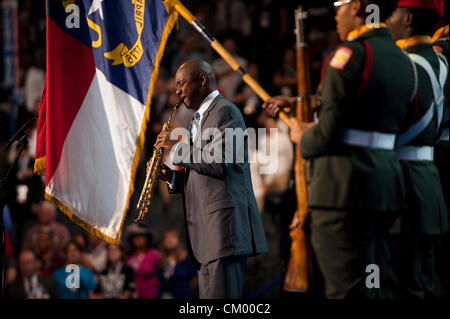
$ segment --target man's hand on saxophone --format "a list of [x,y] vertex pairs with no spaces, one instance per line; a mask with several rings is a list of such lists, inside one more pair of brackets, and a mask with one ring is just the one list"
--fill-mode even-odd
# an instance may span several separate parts
[[[155,150],[156,149],[161,148],[165,150],[165,151],[169,151],[172,147],[177,141],[170,140],[170,131],[165,131],[164,129],[158,136],[156,142],[154,145]],[[162,163],[161,166],[159,177],[162,181],[169,182],[169,184],[172,180],[173,174],[172,170]],[[151,158],[147,163],[147,172],[150,167],[151,165]]]
[[164,148],[165,151],[170,151],[170,150],[174,144],[175,144],[179,141],[175,140],[170,140],[170,131],[161,131],[158,136],[155,144],[154,145],[155,148]]

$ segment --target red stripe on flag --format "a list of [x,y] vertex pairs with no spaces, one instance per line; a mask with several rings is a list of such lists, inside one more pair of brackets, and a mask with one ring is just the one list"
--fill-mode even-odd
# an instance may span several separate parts
[[[59,28],[51,19],[47,17],[47,41],[46,108],[46,186],[51,179],[59,164],[64,143],[75,118],[81,107],[95,74],[95,64],[92,49],[81,43]],[[80,153],[75,155],[82,156],[82,149]]]
[[45,80],[43,91],[41,97],[40,104],[39,117],[37,126],[37,130],[36,153],[36,159],[38,159],[45,156],[46,142],[45,124],[46,114],[46,92],[47,80]]

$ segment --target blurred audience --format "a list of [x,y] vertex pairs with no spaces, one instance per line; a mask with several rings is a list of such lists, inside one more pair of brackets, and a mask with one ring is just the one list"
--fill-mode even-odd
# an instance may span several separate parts
[[[217,85],[219,90],[225,97],[229,99],[233,99],[239,84],[242,82],[241,76],[230,67],[221,57],[213,61],[212,65],[216,75]],[[223,46],[245,70],[247,67],[247,60],[242,57],[238,55],[238,49],[236,41],[232,38],[226,38],[223,42]]]
[[[33,65],[29,69],[25,75],[24,92],[25,105],[28,112],[34,115],[39,115],[39,106],[42,92],[44,87],[45,75],[45,71]],[[34,149],[32,153],[34,157]]]
[[[95,292],[96,284],[94,274],[89,268],[81,265],[81,249],[75,241],[69,241],[64,248],[66,262],[65,266],[58,269],[53,273],[53,278],[56,282],[58,291],[59,298],[64,299],[95,299]],[[74,284],[72,288],[70,284]],[[75,266],[77,268],[71,268]]]
[[296,61],[296,57],[295,52],[292,48],[288,48],[284,51],[282,63],[277,68],[273,77],[273,86],[278,90],[278,94],[288,96],[292,96],[296,94],[297,90],[297,80]]
[[193,297],[198,287],[197,271],[193,267],[186,251],[182,248],[178,232],[171,230],[164,233],[161,248],[161,254],[160,267],[158,271],[158,276],[161,282],[160,295],[160,299],[189,299]]
[[135,280],[137,296],[138,298],[147,299],[157,299],[159,294],[159,284],[157,276],[157,271],[160,258],[160,254],[157,250],[153,248],[153,236],[147,227],[137,224],[133,224],[127,227],[128,238],[131,250],[130,254],[125,263],[135,271]]
[[[289,139],[289,131],[287,126],[280,120],[274,119],[268,116],[266,112],[261,112],[257,119],[258,126],[265,129],[267,133],[258,136],[256,149],[250,149],[250,166],[253,188],[260,213],[264,211],[266,198],[269,195],[280,196],[288,190],[290,177],[293,165],[294,155],[292,144],[288,143]],[[278,129],[275,131],[270,131],[273,129]]]
[[181,39],[176,55],[172,58],[171,71],[173,75],[180,65],[187,61],[191,59],[204,59],[204,55],[196,50],[195,45],[195,38],[193,35],[189,35]]
[[65,262],[64,258],[59,250],[55,249],[55,244],[53,238],[54,236],[52,230],[47,226],[42,226],[38,231],[36,240],[35,253],[37,257],[39,265],[39,272],[41,276],[51,277],[52,273],[57,269],[63,266]]
[[248,8],[245,2],[241,0],[216,0],[215,3],[216,8],[214,17],[216,28],[216,32],[226,32],[230,30],[238,30],[242,34],[246,36],[250,36],[251,28],[251,23],[250,18],[248,12]]
[[98,282],[96,290],[96,298],[101,299],[130,299],[135,288],[134,279],[134,272],[132,268],[124,264],[125,257],[124,253],[124,249],[122,245],[113,245],[111,244],[107,246],[107,267],[102,271],[98,277]]
[[86,251],[85,259],[82,259],[84,265],[96,273],[100,273],[106,268],[107,262],[107,246],[106,242],[99,238],[95,235],[91,233],[88,233],[88,245]]
[[82,265],[91,269],[92,267],[91,261],[89,259],[87,250],[88,244],[88,233],[84,231],[72,237],[72,240],[77,243],[80,250],[81,256],[81,263]]
[[[251,127],[256,128],[255,118],[257,113],[262,109],[262,100],[258,96],[246,83],[242,81],[238,86],[232,101],[239,109],[243,115],[244,119],[246,123],[247,127]],[[253,62],[249,63],[247,72],[257,81],[259,81],[259,68],[257,64]]]
[[43,201],[40,205],[38,209],[37,215],[38,219],[38,223],[30,228],[28,230],[23,241],[22,249],[32,250],[36,252],[37,247],[37,239],[39,231],[42,227],[49,227],[53,235],[53,239],[54,247],[55,251],[61,251],[62,249],[70,239],[70,234],[66,226],[56,221],[57,212],[56,207],[47,201]]
[[6,286],[5,291],[5,295],[6,299],[52,299],[57,298],[56,284],[52,278],[45,277],[38,275],[38,264],[33,252],[29,250],[23,250],[19,255],[18,259],[19,263],[19,271],[18,278]]

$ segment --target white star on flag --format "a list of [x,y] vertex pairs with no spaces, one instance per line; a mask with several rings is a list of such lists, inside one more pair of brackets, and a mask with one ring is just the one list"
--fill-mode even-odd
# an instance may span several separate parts
[[99,10],[100,17],[103,21],[103,13],[102,6],[101,4],[103,0],[93,0],[92,4],[91,5],[90,9],[88,13],[89,15]]

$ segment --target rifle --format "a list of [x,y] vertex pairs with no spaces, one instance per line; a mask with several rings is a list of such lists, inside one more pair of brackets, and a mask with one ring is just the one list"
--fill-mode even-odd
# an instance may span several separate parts
[[[296,159],[294,167],[297,203],[297,215],[299,222],[296,228],[290,232],[291,242],[290,258],[287,269],[284,282],[284,290],[292,292],[307,292],[309,285],[309,279],[311,272],[310,259],[311,253],[309,243],[304,231],[305,223],[308,214],[307,197],[307,161],[301,157],[300,144],[295,146],[295,157]],[[310,99],[311,89],[310,72],[307,45],[305,40],[304,21],[307,17],[307,13],[301,5],[295,12],[295,20],[297,75],[298,98],[296,108],[296,116],[299,121],[308,122],[312,121],[312,115]]]

